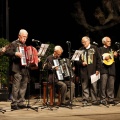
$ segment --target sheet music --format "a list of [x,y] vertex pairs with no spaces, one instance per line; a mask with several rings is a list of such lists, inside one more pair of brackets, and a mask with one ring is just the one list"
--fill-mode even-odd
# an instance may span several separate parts
[[38,51],[38,56],[44,56],[46,51],[47,51],[47,49],[49,46],[49,44],[41,44],[41,46],[39,50]]
[[96,74],[91,75],[91,83],[93,83],[100,79],[100,72],[97,76]]
[[81,54],[82,54],[84,50],[76,50],[71,60],[75,61],[79,61],[79,58]]

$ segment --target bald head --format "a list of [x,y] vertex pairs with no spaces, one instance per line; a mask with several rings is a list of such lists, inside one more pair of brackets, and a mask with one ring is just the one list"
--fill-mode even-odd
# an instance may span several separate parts
[[107,36],[102,39],[102,44],[106,46],[107,47],[111,46],[111,41],[110,37],[107,37]]

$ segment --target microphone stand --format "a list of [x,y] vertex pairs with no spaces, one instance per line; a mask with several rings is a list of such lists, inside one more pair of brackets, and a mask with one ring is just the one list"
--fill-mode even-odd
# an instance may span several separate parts
[[[69,41],[66,42],[68,46],[68,54],[69,54],[69,57],[68,58],[69,58],[69,60],[71,59],[71,42]],[[71,100],[71,82],[73,81],[71,80],[71,72],[70,72],[70,77],[69,78],[70,78],[70,101],[69,102],[70,107],[72,109],[72,100]],[[71,65],[69,61],[69,69],[71,69]],[[70,71],[71,71],[71,70]]]
[[[40,68],[39,72],[40,71],[39,75],[40,73],[39,78],[39,94],[36,99],[37,99],[33,104],[34,106],[35,104],[41,102],[39,103],[43,103],[42,98],[41,87],[42,89],[42,83],[41,83],[44,70],[42,68],[41,70],[41,65],[39,66]],[[43,107],[42,106],[42,105],[39,106],[35,108]],[[42,63],[41,62],[41,64],[42,64]]]
[[[69,108],[72,109],[73,107],[72,101],[73,102],[71,98],[72,98],[71,94],[72,90],[71,92],[71,87],[72,83],[71,85],[72,81],[72,70],[71,61],[69,61],[69,65],[70,77],[69,76],[70,82],[70,95]],[[71,42],[69,41],[65,42],[68,44],[68,48],[69,60],[71,59]],[[73,105],[76,106],[80,106],[78,105]],[[74,92],[75,92],[75,91],[74,90]]]
[[[34,107],[30,106],[30,81],[31,81],[29,72],[30,70],[29,69],[30,65],[28,63],[25,67],[26,71],[27,71],[27,75],[29,80],[28,85],[28,97],[27,110],[30,108],[31,109],[36,111],[37,112],[38,112],[38,108],[36,107]],[[30,59],[33,59],[31,57],[30,57]],[[31,61],[31,60],[30,60],[30,61]]]
[[[39,75],[39,96],[35,99],[37,99],[35,103],[32,104],[34,105],[39,102],[42,103],[43,103],[42,100],[42,96],[40,95],[42,95],[41,91],[42,85],[40,84],[42,84],[41,80],[42,82],[43,71],[42,67],[42,63],[40,64],[39,65],[39,69],[40,67],[39,72],[40,72]],[[43,107],[42,106],[42,105],[39,106],[35,108]],[[37,44],[38,45],[38,42],[34,42]],[[40,46],[37,47],[41,48],[40,47]]]

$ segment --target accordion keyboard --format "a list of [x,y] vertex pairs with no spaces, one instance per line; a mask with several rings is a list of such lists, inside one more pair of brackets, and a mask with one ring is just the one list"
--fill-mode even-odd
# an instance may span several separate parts
[[24,47],[19,47],[19,50],[21,54],[22,52],[21,64],[23,65],[27,65],[26,56],[24,50],[25,52]]
[[58,70],[56,70],[56,75],[57,73],[58,80],[64,80],[61,68],[60,67],[58,59],[54,59],[56,60],[53,60],[54,66],[57,66],[58,68]]

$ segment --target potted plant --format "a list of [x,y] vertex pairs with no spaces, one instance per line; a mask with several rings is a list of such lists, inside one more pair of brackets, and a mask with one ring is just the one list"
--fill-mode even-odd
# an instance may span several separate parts
[[[1,83],[0,88],[5,87],[7,87],[8,83],[9,75],[9,58],[8,57],[4,55],[4,53],[0,55],[0,85]],[[1,48],[9,44],[9,41],[7,39],[1,38],[0,39],[0,48]]]

